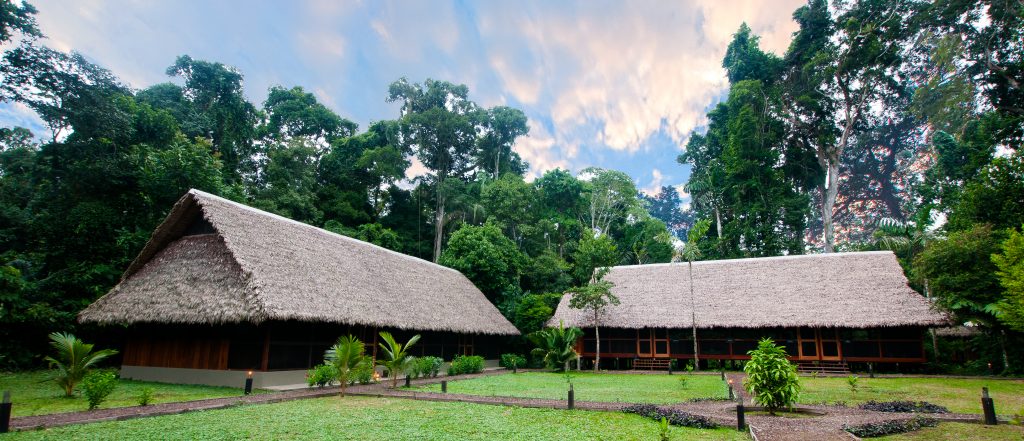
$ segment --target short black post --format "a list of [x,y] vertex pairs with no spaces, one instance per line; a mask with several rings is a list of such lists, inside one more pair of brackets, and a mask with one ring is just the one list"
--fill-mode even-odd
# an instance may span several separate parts
[[721,378],[724,382],[726,380],[726,376],[724,370],[720,372],[721,376]]
[[868,362],[869,374],[869,378],[874,378],[873,363]]
[[443,393],[447,393],[447,381],[443,381],[445,380],[441,381],[441,392]]
[[737,404],[736,410],[737,412],[737,431],[744,431],[746,427],[745,420],[745,411],[744,406],[742,402]]
[[983,387],[982,396],[982,404],[984,416],[984,423],[987,425],[997,425],[998,423],[994,407],[994,400],[989,395],[988,387]]
[[252,371],[248,371],[245,383],[244,391],[244,395],[248,395],[251,394],[253,385],[253,373]]
[[0,433],[5,433],[9,432],[12,409],[12,405],[9,391],[4,391],[2,399],[0,403]]
[[674,363],[670,360],[668,364],[668,375],[672,375],[673,374],[672,363]]
[[568,392],[568,401],[567,408],[570,410],[574,409],[574,390],[572,385],[571,383]]
[[407,388],[411,387],[411,376],[409,375],[408,374],[405,378],[405,387]]
[[513,362],[512,368],[513,374],[516,374],[517,372],[517,363],[515,362]]

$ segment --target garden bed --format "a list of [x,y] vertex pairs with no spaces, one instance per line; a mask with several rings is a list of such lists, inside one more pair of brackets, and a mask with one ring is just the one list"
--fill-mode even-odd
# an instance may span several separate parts
[[[644,375],[583,372],[573,374],[575,397],[577,401],[670,404],[700,399],[726,398],[726,388],[720,377],[711,375],[666,374],[656,375]],[[448,393],[484,396],[553,399],[566,399],[568,387],[565,376],[558,373],[534,372],[500,375],[448,382]],[[417,391],[441,392],[440,384],[431,384],[412,388]]]

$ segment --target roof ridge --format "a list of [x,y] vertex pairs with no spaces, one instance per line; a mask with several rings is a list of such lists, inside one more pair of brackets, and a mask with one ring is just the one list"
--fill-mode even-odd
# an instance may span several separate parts
[[[716,263],[730,263],[773,260],[799,260],[820,259],[844,257],[870,255],[894,255],[893,251],[885,250],[880,250],[876,251],[864,251],[829,253],[821,253],[777,256],[755,257],[750,257],[731,259],[702,260],[693,262],[694,265],[704,265]],[[617,265],[610,268],[615,269],[635,269],[664,266],[684,266],[689,262],[683,261],[681,262],[675,262],[629,265]]]
[[206,192],[195,189],[190,189],[188,193],[203,198],[208,198],[233,205],[238,208],[250,211],[265,216],[315,230],[326,234],[362,245],[376,248],[385,252],[390,253],[402,258],[410,259],[448,270],[464,276],[462,273],[454,269],[417,257],[396,251],[371,243],[340,234],[276,214],[262,210]]

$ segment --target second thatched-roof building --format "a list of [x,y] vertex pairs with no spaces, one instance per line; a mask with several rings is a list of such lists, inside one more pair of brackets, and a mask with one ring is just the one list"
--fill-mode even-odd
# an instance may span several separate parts
[[378,330],[389,330],[401,340],[416,333],[424,335],[412,354],[440,356],[449,359],[456,354],[475,354],[496,359],[501,338],[519,333],[466,277],[454,270],[272,214],[193,189],[176,204],[115,287],[79,314],[81,322],[125,325],[122,377],[177,382],[237,385],[247,371],[255,371],[257,387],[302,382],[305,370],[321,361],[325,349],[340,335],[349,332],[362,338],[370,352],[375,351]]

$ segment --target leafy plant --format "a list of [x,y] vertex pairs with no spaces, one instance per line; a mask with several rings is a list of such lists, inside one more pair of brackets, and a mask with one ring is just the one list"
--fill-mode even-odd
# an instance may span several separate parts
[[580,358],[574,347],[576,342],[584,333],[576,327],[565,328],[561,321],[558,328],[548,328],[529,334],[528,339],[538,346],[530,352],[536,357],[541,358],[547,367],[559,370],[568,370],[570,362]]
[[352,370],[351,378],[349,380],[349,385],[355,384],[357,382],[362,385],[370,384],[373,382],[375,370],[372,357],[368,356],[363,356],[363,362],[357,365],[357,367]]
[[417,359],[416,362],[417,370],[416,368],[417,377],[421,376],[426,377],[436,377],[443,365],[443,361],[441,358],[433,356],[425,356]]
[[138,397],[137,401],[140,406],[147,406],[153,402],[153,397],[154,389],[147,387],[141,389]]
[[676,426],[697,428],[704,429],[713,429],[718,425],[706,417],[692,414],[682,411],[670,408],[659,407],[651,404],[637,404],[624,407],[621,412],[636,414],[656,420],[666,419],[668,424]]
[[669,425],[667,419],[664,417],[662,417],[659,423],[659,435],[660,441],[669,441]]
[[318,365],[308,371],[306,376],[307,378],[307,384],[311,387],[316,386],[322,388],[327,386],[336,381],[337,381],[337,368],[331,364],[326,363]]
[[858,437],[864,438],[877,437],[893,434],[915,431],[925,427],[935,427],[938,423],[937,419],[918,417],[910,420],[894,420],[850,426],[844,424],[843,429],[852,434]]
[[855,393],[858,391],[858,387],[859,377],[855,375],[851,375],[846,378],[846,380],[851,390],[851,392]]
[[680,376],[678,381],[680,388],[684,389],[687,388],[689,379],[688,378],[684,376]]
[[950,411],[945,407],[923,401],[918,402],[908,401],[899,401],[879,402],[872,400],[858,406],[862,409],[881,412],[903,412],[907,413],[911,412],[918,413],[947,413]]
[[345,389],[350,383],[352,372],[368,361],[364,355],[365,347],[362,341],[351,335],[340,337],[336,344],[325,352],[325,362],[331,366],[334,370],[333,377],[325,371],[322,378],[318,378],[318,380],[323,380],[325,385],[335,380],[339,381],[340,387],[340,395],[344,397]]
[[510,369],[524,367],[528,364],[526,358],[518,354],[507,353],[509,354],[502,354],[500,360],[500,366]]
[[744,383],[746,389],[752,394],[755,401],[763,406],[773,416],[778,408],[791,407],[797,399],[800,391],[799,381],[796,371],[796,366],[787,360],[784,348],[775,344],[771,339],[766,338],[760,341],[757,349],[748,352],[751,358],[744,368],[747,378]]
[[449,376],[455,375],[479,373],[483,371],[484,359],[480,356],[469,356],[457,355],[453,360],[450,365],[447,372]]
[[69,333],[55,333],[50,334],[51,345],[56,351],[56,357],[48,356],[45,359],[55,371],[54,380],[65,392],[65,396],[69,397],[73,395],[76,386],[89,372],[94,366],[107,357],[117,354],[117,351],[108,349],[93,352],[94,345],[85,343]]
[[391,388],[397,387],[399,375],[407,370],[408,366],[409,356],[407,353],[408,349],[416,343],[421,338],[418,334],[410,338],[404,345],[397,342],[391,334],[385,331],[379,334],[384,341],[378,345],[382,348],[382,358],[377,360],[377,364],[382,366],[387,370],[391,380]]
[[97,408],[111,394],[118,384],[117,376],[113,372],[104,370],[97,370],[86,375],[82,381],[82,386],[83,392],[88,401],[89,411]]

